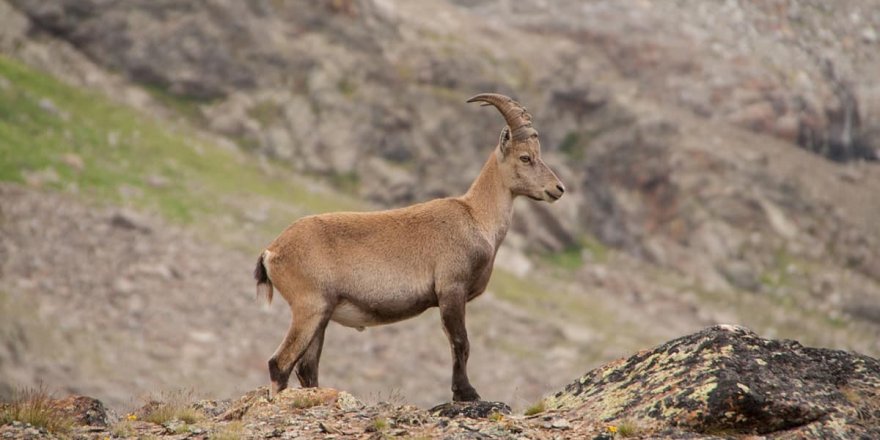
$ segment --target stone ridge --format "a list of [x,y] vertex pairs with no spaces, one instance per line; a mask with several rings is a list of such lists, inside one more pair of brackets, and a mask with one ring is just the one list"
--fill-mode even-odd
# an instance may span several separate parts
[[[431,410],[385,402],[367,405],[348,393],[328,388],[287,389],[270,401],[265,387],[251,391],[235,401],[200,401],[177,408],[159,420],[157,410],[175,403],[151,402],[123,418],[107,412],[99,401],[84,397],[71,397],[52,404],[76,422],[67,438],[138,438],[147,437],[185,439],[234,438],[352,438],[375,439],[391,437],[446,438],[588,438],[604,440],[623,438],[714,439],[756,434],[768,439],[825,439],[880,438],[880,360],[848,352],[803,347],[796,341],[763,339],[750,330],[739,326],[718,325],[595,369],[545,401],[542,410],[531,416],[511,415],[509,407],[501,402],[446,403]],[[10,421],[0,426],[0,439],[57,438],[52,433],[19,421]]]
[[549,408],[611,424],[626,420],[645,428],[661,429],[674,428],[702,433],[785,434],[782,436],[805,436],[827,438],[880,438],[880,362],[873,358],[843,351],[802,347],[797,341],[763,339],[748,329],[736,326],[718,325],[641,352],[591,371],[546,401]]

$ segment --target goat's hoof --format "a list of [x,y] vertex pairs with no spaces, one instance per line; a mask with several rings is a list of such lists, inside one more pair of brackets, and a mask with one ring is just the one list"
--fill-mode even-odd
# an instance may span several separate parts
[[453,397],[453,401],[458,402],[469,402],[478,401],[482,400],[480,396],[475,389],[472,388],[468,390],[454,392]]
[[286,385],[284,385],[273,382],[269,388],[267,400],[271,401],[282,391],[287,388]]

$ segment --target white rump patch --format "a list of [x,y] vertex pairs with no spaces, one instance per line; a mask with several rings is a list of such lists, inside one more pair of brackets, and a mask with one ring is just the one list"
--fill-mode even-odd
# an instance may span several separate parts
[[263,265],[266,271],[267,275],[271,282],[272,276],[270,270],[270,265],[269,263],[274,255],[271,251],[267,250],[266,249],[263,253]]

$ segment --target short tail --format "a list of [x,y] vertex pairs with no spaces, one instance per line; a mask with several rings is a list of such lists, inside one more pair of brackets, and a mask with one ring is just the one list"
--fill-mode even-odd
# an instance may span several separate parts
[[257,282],[256,289],[257,298],[261,297],[265,298],[268,304],[271,304],[273,296],[273,285],[269,277],[264,263],[264,259],[266,252],[264,251],[259,257],[254,272],[254,277]]

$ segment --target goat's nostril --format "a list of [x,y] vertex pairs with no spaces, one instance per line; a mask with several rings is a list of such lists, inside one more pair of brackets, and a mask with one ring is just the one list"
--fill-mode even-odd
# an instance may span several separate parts
[[563,193],[565,192],[565,188],[560,184],[557,184],[557,189],[561,192],[559,193]]

